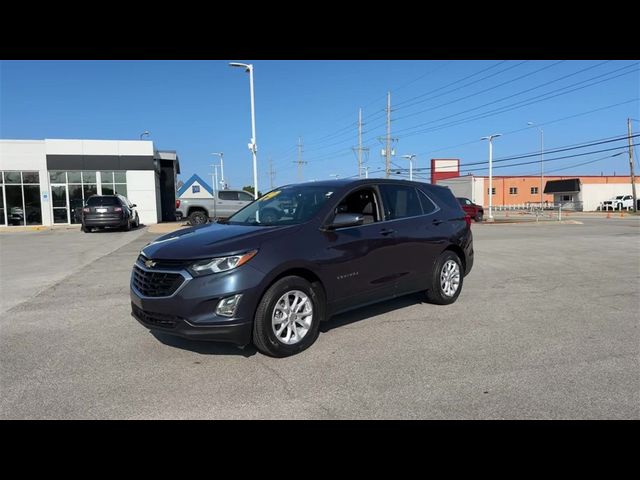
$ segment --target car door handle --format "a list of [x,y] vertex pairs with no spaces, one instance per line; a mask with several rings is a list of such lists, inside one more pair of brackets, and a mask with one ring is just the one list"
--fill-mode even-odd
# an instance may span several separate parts
[[441,220],[436,219],[432,221],[432,224],[436,226],[437,226],[444,222]]
[[395,233],[395,230],[386,228],[385,228],[381,230],[380,233],[385,236],[388,235]]

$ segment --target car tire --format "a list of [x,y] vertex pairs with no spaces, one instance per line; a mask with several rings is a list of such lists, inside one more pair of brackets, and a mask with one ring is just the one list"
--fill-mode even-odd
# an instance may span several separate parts
[[139,217],[137,213],[136,213],[134,225],[134,228],[139,228],[140,224]]
[[482,212],[478,212],[476,215],[475,220],[477,222],[482,222],[483,220],[483,214]]
[[205,212],[199,211],[194,211],[188,217],[190,225],[194,226],[204,224],[208,222],[208,218]]
[[[303,351],[315,342],[319,334],[319,325],[326,313],[325,299],[321,286],[312,284],[300,276],[287,276],[274,283],[264,294],[256,311],[252,337],[254,346],[263,354],[274,357],[287,357]],[[299,317],[302,321],[294,320],[287,325],[286,315],[283,310],[284,298],[288,299],[290,305],[298,300],[298,305],[305,303],[299,313],[303,316],[311,312],[310,317]],[[303,330],[307,319],[310,323],[298,341],[293,339],[292,330],[299,334]],[[278,314],[284,319],[281,323],[277,322]],[[278,330],[282,333],[278,336]]]
[[123,229],[128,232],[129,231],[130,231],[132,227],[131,223],[131,219],[129,218],[127,221],[127,222]]
[[[429,281],[429,285],[426,294],[428,302],[439,305],[446,305],[454,303],[457,299],[462,289],[464,276],[463,268],[461,260],[455,252],[446,249],[438,258],[434,265]],[[457,281],[457,286],[453,287]],[[455,275],[456,271],[457,266],[457,276]]]
[[90,233],[92,232],[92,228],[91,227],[87,227],[83,225],[82,224],[81,230],[85,233]]

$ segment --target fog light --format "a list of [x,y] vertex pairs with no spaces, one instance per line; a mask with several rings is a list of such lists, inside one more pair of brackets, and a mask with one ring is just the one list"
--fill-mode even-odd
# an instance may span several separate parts
[[242,295],[238,294],[233,296],[222,299],[218,304],[216,310],[216,315],[229,317],[233,317],[237,308],[239,302]]

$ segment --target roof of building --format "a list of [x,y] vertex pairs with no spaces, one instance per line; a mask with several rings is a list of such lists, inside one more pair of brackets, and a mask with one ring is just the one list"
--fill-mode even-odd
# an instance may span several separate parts
[[213,196],[213,189],[200,177],[196,174],[193,174],[183,185],[177,192],[178,196],[179,197],[189,189],[193,183],[197,182],[209,193]]

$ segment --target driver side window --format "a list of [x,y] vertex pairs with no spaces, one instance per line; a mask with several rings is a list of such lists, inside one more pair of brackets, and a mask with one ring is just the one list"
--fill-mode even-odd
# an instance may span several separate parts
[[366,188],[358,190],[347,195],[334,210],[334,214],[347,213],[357,214],[364,217],[364,225],[380,221],[377,197],[374,190],[370,188]]

